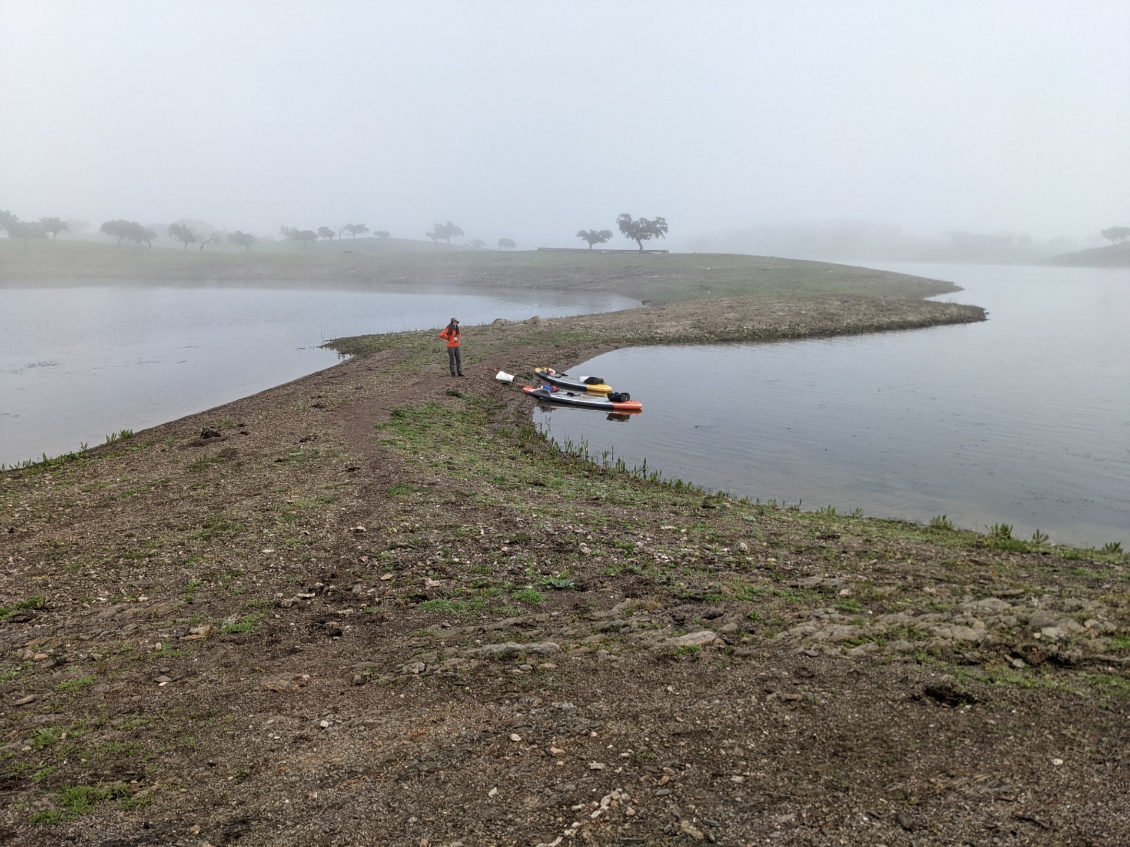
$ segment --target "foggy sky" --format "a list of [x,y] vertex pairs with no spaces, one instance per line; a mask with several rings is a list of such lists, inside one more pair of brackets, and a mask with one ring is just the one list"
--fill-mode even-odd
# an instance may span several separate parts
[[360,223],[419,239],[434,222],[452,219],[473,239],[514,238],[521,247],[579,244],[578,228],[613,229],[618,213],[667,218],[672,249],[690,237],[766,223],[838,220],[885,222],[919,235],[954,229],[1084,238],[1130,219],[1130,4],[1123,0],[989,0],[721,2],[690,0],[399,2],[208,0],[0,0],[0,207],[27,219],[49,216],[87,220],[94,229],[112,217],[162,224],[187,217],[270,236],[283,224],[301,228]]

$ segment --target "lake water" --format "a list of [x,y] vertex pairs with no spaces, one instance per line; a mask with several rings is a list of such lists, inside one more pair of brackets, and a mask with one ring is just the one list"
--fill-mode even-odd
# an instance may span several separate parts
[[443,327],[454,314],[469,328],[501,317],[511,320],[617,310],[639,305],[637,301],[606,295],[517,292],[491,296],[430,292],[378,292],[347,289],[247,288],[131,284],[118,287],[0,287],[0,462],[10,465],[45,454],[52,456],[103,443],[107,435],[125,429],[138,430],[243,397],[335,364],[339,356],[319,346],[334,337]]
[[535,412],[537,425],[562,443],[585,444],[594,456],[605,454],[712,490],[817,509],[826,507],[923,522],[944,514],[957,526],[982,531],[998,522],[1012,525],[1014,537],[1029,538],[1038,528],[1058,543],[1099,546],[1110,541],[1130,545],[1130,270],[877,264],[882,269],[953,281],[965,290],[938,299],[977,304],[990,311],[985,323],[874,335],[787,343],[620,350],[571,369],[576,374],[600,376],[644,403],[644,413],[616,423],[594,412],[556,407]]

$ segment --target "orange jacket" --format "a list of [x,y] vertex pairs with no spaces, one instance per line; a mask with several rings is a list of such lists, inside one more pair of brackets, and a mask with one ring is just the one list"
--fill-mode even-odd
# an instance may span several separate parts
[[457,327],[453,332],[450,325],[439,333],[439,337],[447,341],[447,348],[460,347],[460,332]]

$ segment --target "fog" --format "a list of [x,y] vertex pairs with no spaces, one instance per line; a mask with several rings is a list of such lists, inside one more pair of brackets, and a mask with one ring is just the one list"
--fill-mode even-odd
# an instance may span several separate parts
[[[1099,229],[1130,224],[1130,6],[1125,0],[876,2],[586,2],[349,2],[88,0],[84,2],[0,0],[0,206],[27,220],[53,216],[99,224],[114,217],[160,224],[188,218],[271,237],[284,225],[302,228],[358,223],[418,240],[438,221],[453,220],[470,239],[514,238],[520,248],[582,245],[577,229],[612,229],[618,214],[666,218],[673,250],[727,245],[727,234],[758,227],[838,221],[868,222],[918,237],[955,230],[1098,242]],[[608,246],[634,247],[617,236]]]

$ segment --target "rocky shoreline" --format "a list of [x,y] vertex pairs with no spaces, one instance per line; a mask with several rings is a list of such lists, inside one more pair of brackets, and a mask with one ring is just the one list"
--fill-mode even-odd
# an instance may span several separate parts
[[[431,332],[337,341],[353,357],[335,368],[56,462],[0,474],[4,574],[0,587],[0,841],[30,845],[321,845],[808,844],[1122,844],[1130,840],[1130,595],[1125,552],[1054,547],[1041,542],[788,508],[714,494],[558,453],[530,425],[528,398],[492,377],[501,368],[527,377],[535,363],[564,368],[625,344],[753,340],[886,330],[982,318],[978,310],[917,300],[811,292],[675,302],[627,313],[467,328],[467,380],[451,380]],[[686,280],[663,280],[661,290],[678,292]],[[619,290],[647,293],[638,278]]]

